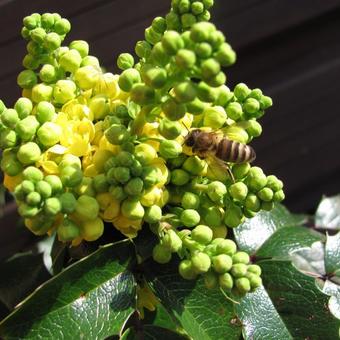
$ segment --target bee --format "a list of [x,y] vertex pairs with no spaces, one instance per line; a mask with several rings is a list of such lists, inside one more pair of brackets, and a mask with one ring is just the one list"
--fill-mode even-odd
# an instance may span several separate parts
[[254,161],[256,157],[255,151],[252,147],[229,139],[224,135],[222,133],[210,132],[199,129],[194,129],[189,132],[184,141],[184,145],[191,147],[193,153],[202,158],[208,158],[212,159],[228,171],[230,177],[234,180],[231,172],[226,163],[235,163],[239,164]]

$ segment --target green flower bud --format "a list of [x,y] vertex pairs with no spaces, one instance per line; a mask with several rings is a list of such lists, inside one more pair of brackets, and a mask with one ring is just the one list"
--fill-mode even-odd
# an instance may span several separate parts
[[266,187],[257,192],[257,196],[263,201],[268,202],[272,201],[274,194],[272,190],[270,188]]
[[210,271],[204,274],[204,284],[207,289],[213,289],[217,287],[218,283],[218,277],[211,271]]
[[134,176],[141,176],[143,172],[143,167],[141,163],[137,160],[134,160],[130,168],[131,174]]
[[152,26],[153,30],[159,33],[164,33],[167,28],[166,23],[166,22],[165,18],[161,17],[155,17],[152,22]]
[[194,15],[198,15],[204,12],[204,6],[202,2],[198,1],[194,1],[193,3],[192,1],[191,7],[191,11]]
[[53,91],[54,100],[58,103],[60,104],[64,104],[69,101],[75,98],[76,94],[76,86],[74,82],[70,80],[58,80],[56,84]]
[[86,41],[82,40],[75,40],[70,43],[69,47],[71,50],[73,49],[78,51],[82,58],[86,57],[88,55],[89,51],[89,45]]
[[34,192],[35,187],[33,182],[26,180],[24,180],[21,184],[21,188],[24,194],[26,194],[26,195],[32,192]]
[[7,127],[13,129],[19,121],[19,117],[17,111],[13,109],[6,109],[2,112],[1,117],[1,122]]
[[51,86],[41,83],[36,85],[35,85],[32,90],[32,98],[33,102],[38,103],[42,101],[50,101],[52,97],[53,89]]
[[66,166],[61,169],[60,174],[60,178],[62,182],[62,184],[66,187],[75,187],[81,184],[83,178],[83,174],[81,170],[78,168],[71,166]]
[[41,101],[36,107],[36,117],[38,121],[42,124],[44,123],[52,120],[55,114],[55,110],[54,106],[50,103],[45,101]]
[[262,131],[262,127],[257,121],[253,120],[249,120],[248,122],[248,126],[246,128],[247,133],[252,137],[257,137],[261,135]]
[[0,115],[6,108],[6,107],[2,100],[0,100]]
[[166,159],[177,158],[182,152],[182,147],[177,141],[171,140],[164,140],[160,142],[159,153],[161,156],[162,157]]
[[124,200],[127,196],[127,195],[124,190],[121,186],[111,186],[109,190],[114,199],[120,201]]
[[[99,76],[99,71],[94,67],[90,65],[86,66],[84,66],[79,68],[75,73],[74,80],[75,78],[76,83],[80,88],[84,90],[88,90],[94,87],[96,84],[98,80]],[[91,109],[93,112],[92,108]]]
[[21,72],[20,72],[17,78],[17,83],[21,88],[25,89],[29,89],[33,87],[33,86],[37,84],[37,77],[34,71],[30,70],[25,70]]
[[80,236],[80,230],[78,226],[72,221],[69,219],[64,219],[61,225],[58,227],[57,232],[59,240],[63,242],[67,242],[71,241]]
[[201,23],[196,23],[191,29],[191,34],[190,36],[193,41],[198,43],[208,41],[210,34],[216,29],[214,25],[212,23],[204,22],[199,22]]
[[192,14],[190,13],[186,13],[181,16],[181,21],[183,28],[189,28],[193,26],[197,21],[196,17]]
[[212,227],[217,227],[221,225],[222,223],[222,213],[220,209],[216,206],[210,206],[212,207],[205,208],[203,211],[203,216],[204,221]]
[[96,199],[92,197],[85,195],[83,195],[78,198],[75,209],[76,216],[83,221],[87,221],[94,220],[97,216],[99,212],[99,205]]
[[145,187],[150,187],[156,184],[160,181],[162,177],[162,173],[160,169],[158,167],[152,166],[146,166],[148,167],[144,167],[143,170],[142,176],[144,183]]
[[246,112],[250,114],[256,113],[256,112],[260,110],[260,104],[256,99],[252,98],[247,98],[243,104],[243,107]]
[[221,71],[221,67],[219,63],[219,62],[212,58],[208,58],[210,59],[204,60],[201,64],[201,68],[202,76],[203,80],[207,80],[215,76]]
[[52,194],[52,188],[50,184],[47,181],[41,180],[37,182],[36,187],[36,192],[38,192],[40,194],[43,199],[49,198]]
[[182,241],[175,231],[170,229],[167,232],[164,236],[161,241],[162,246],[163,246],[171,251],[172,253],[177,252],[181,249],[182,245]]
[[179,273],[183,278],[187,280],[191,280],[195,279],[197,275],[193,267],[193,265],[191,261],[189,260],[182,260],[179,265]]
[[251,289],[250,282],[247,278],[241,277],[243,278],[240,278],[235,281],[235,285],[240,293],[243,294],[249,292]]
[[177,121],[182,118],[183,118],[186,112],[186,107],[184,104],[180,104],[171,98],[170,97],[167,101],[162,104],[162,109],[165,114],[167,117],[169,119],[173,121]]
[[254,274],[250,273],[251,274],[247,274],[247,279],[249,280],[250,284],[252,290],[254,290],[262,285],[262,279],[258,276]]
[[21,31],[21,35],[25,40],[29,40],[30,38],[30,30],[25,27],[23,27]]
[[125,186],[124,187],[124,191],[130,196],[137,196],[141,194],[142,193],[144,184],[142,179],[138,177],[136,177],[134,178],[129,180]]
[[231,205],[226,209],[224,217],[224,222],[227,226],[231,228],[235,228],[243,222],[244,217],[241,208],[235,205]]
[[59,34],[60,35],[64,35],[68,33],[71,29],[71,25],[69,21],[67,19],[61,18],[63,19],[56,20],[55,25],[54,23],[54,28],[55,32]]
[[3,172],[10,176],[15,176],[22,172],[23,168],[22,169],[22,165],[18,160],[15,153],[11,153],[13,152],[7,154],[5,150],[4,152],[1,161],[1,168]]
[[218,202],[222,201],[224,197],[227,192],[227,188],[226,187],[223,183],[218,181],[215,181],[208,184],[208,188],[206,193],[213,202]]
[[189,12],[190,8],[190,0],[180,0],[177,7],[178,7],[179,14],[180,12],[181,14]]
[[227,118],[227,115],[223,107],[217,106],[213,106],[215,107],[209,107],[204,110],[203,115],[204,113],[204,118],[203,122],[204,126],[210,127],[216,130],[217,129],[221,128],[225,123]]
[[173,11],[169,11],[171,12],[166,15],[166,19],[167,29],[170,30],[180,30],[181,28],[181,24],[180,17]]
[[242,102],[250,95],[251,91],[246,84],[242,83],[237,84],[234,89],[234,94],[238,100]]
[[153,45],[154,45],[159,42],[160,42],[161,38],[162,38],[162,34],[154,30],[152,26],[146,28],[144,33],[145,39],[148,42]]
[[245,203],[245,208],[253,212],[257,212],[259,211],[261,207],[261,203],[259,199],[255,194],[249,193],[246,198]]
[[181,49],[177,52],[175,60],[178,67],[186,71],[187,70],[191,69],[196,63],[196,57],[195,53],[190,50],[186,49]]
[[235,242],[231,240],[227,239],[215,239],[214,238],[213,243],[216,244],[216,250],[217,254],[225,254],[231,256],[235,254],[237,249]]
[[236,180],[240,180],[247,176],[248,173],[251,167],[249,163],[243,163],[241,164],[234,164],[232,168],[232,172],[234,177]]
[[141,79],[140,74],[136,69],[132,68],[127,68],[129,69],[124,70],[121,74],[118,81],[119,86],[122,90],[126,92],[130,92],[134,84],[140,83]]
[[162,217],[162,211],[160,207],[156,205],[154,205],[145,209],[144,221],[151,224],[156,223],[160,221]]
[[195,194],[190,192],[186,192],[183,196],[182,199],[181,204],[184,209],[196,209],[198,208],[200,204],[200,200],[199,196]]
[[158,129],[159,133],[164,137],[167,139],[174,139],[178,137],[181,133],[182,129],[182,127],[180,123],[176,121],[172,121],[165,118],[163,118],[160,122]]
[[141,83],[136,83],[138,84],[134,84],[131,90],[131,100],[133,100],[136,104],[141,105],[145,105],[150,104],[154,101],[155,93],[154,89]]
[[148,164],[151,162],[156,158],[157,158],[157,153],[155,149],[150,145],[145,143],[139,143],[135,148],[135,156],[141,164],[146,165],[144,164]]
[[261,205],[261,209],[267,211],[271,211],[273,209],[274,205],[274,203],[272,202],[262,202]]
[[32,103],[28,98],[22,97],[17,100],[14,107],[20,119],[23,119],[27,117],[31,112],[33,108],[33,104]]
[[21,216],[25,218],[30,218],[34,217],[39,213],[39,209],[37,207],[28,205],[24,203],[21,203],[18,207],[18,211]]
[[194,175],[200,175],[203,171],[205,169],[206,165],[205,161],[201,160],[198,156],[192,156],[188,158],[187,158],[185,162],[183,164],[183,169]]
[[55,175],[49,175],[45,177],[44,180],[46,182],[49,184],[54,195],[58,193],[62,190],[63,186],[61,179],[57,176]]
[[167,65],[170,59],[169,55],[167,54],[162,45],[160,42],[155,45],[150,53],[151,53],[151,58],[154,64],[155,64],[162,67]]
[[45,200],[44,209],[45,214],[52,216],[57,215],[61,210],[61,204],[58,198],[53,197]]
[[235,121],[240,119],[243,115],[243,110],[241,104],[240,104],[237,102],[232,102],[227,105],[226,110],[227,116]]
[[143,207],[139,201],[133,198],[129,198],[124,200],[121,206],[121,210],[123,215],[128,218],[134,220],[138,220],[143,218],[145,212]]
[[162,264],[168,263],[171,259],[172,256],[170,251],[166,248],[159,244],[158,244],[153,248],[153,252],[152,255],[155,262]]
[[199,99],[204,102],[211,102],[211,103],[216,101],[218,97],[218,91],[215,89],[210,87],[206,82],[202,81],[198,84],[197,90],[197,94]]
[[99,59],[93,56],[87,56],[82,59],[81,66],[92,66],[96,68],[99,68],[100,66]]
[[62,169],[67,166],[70,166],[81,169],[81,162],[79,158],[80,157],[75,156],[71,154],[67,154],[65,155],[64,155],[60,163],[59,164],[59,169]]
[[41,44],[43,42],[46,35],[46,31],[42,28],[41,27],[37,27],[30,32],[30,36],[33,41],[39,44]]
[[266,186],[276,192],[277,191],[281,190],[283,187],[283,182],[276,177],[277,176],[271,175],[267,177],[267,184]]
[[23,58],[22,65],[26,68],[32,70],[34,70],[38,68],[40,64],[40,60],[34,56],[28,54]]
[[188,112],[194,115],[200,115],[204,110],[206,106],[200,99],[196,98],[193,101],[186,103],[187,112]]
[[51,52],[54,51],[60,47],[62,40],[61,42],[61,38],[57,33],[53,32],[51,32],[47,34],[44,39],[43,45],[47,50]]
[[198,274],[205,273],[209,270],[211,266],[211,262],[210,257],[206,254],[202,252],[197,252],[191,257],[192,267],[194,271]]
[[17,201],[24,201],[26,196],[26,194],[24,192],[21,184],[20,184],[16,186],[13,193],[16,200]]
[[202,14],[198,15],[198,21],[209,21],[211,19],[211,15],[209,11],[205,10]]
[[212,229],[207,226],[203,225],[198,225],[192,230],[191,234],[191,238],[195,241],[201,244],[203,244],[205,245],[210,243],[213,237],[213,233]]
[[48,29],[52,28],[55,22],[53,14],[49,13],[45,13],[41,15],[41,24],[43,28]]
[[41,195],[37,192],[30,192],[26,197],[26,203],[31,206],[38,206],[40,204],[41,200]]
[[175,55],[179,49],[183,48],[184,47],[184,43],[179,33],[178,32],[169,30],[170,31],[166,31],[163,37],[161,42],[164,49],[167,54],[171,55]]
[[61,211],[66,214],[70,214],[74,212],[76,208],[77,204],[77,201],[75,197],[72,193],[68,192],[66,192],[59,196],[59,200],[61,204]]
[[262,97],[260,101],[260,106],[262,110],[264,110],[272,106],[273,104],[272,99],[270,97],[266,96],[262,96]]
[[242,263],[233,264],[233,265],[231,269],[231,274],[236,278],[240,278],[245,276],[247,272],[247,265],[243,263]]
[[25,165],[29,165],[34,163],[39,160],[39,159],[41,155],[41,151],[39,147],[36,143],[30,142],[27,143],[22,145],[19,149],[17,155],[18,159],[21,163]]
[[226,85],[223,85],[218,88],[218,96],[215,102],[215,104],[223,107],[226,107],[228,103],[232,100],[233,96],[233,94],[230,90]]
[[185,171],[181,169],[176,169],[171,172],[171,183],[172,183],[177,186],[181,186],[186,184],[188,183],[190,179],[190,175]]
[[250,258],[248,254],[245,252],[240,252],[242,251],[238,252],[232,256],[232,260],[233,264],[242,263],[244,264],[248,264],[250,262]]
[[24,141],[28,141],[32,140],[36,133],[38,126],[39,128],[39,123],[36,118],[35,116],[28,116],[19,122],[16,127],[16,132],[20,138]]
[[242,182],[238,182],[233,184],[229,187],[229,193],[233,199],[237,200],[238,201],[244,201],[247,196],[248,192],[248,189],[246,185]]
[[221,274],[223,274],[229,271],[231,268],[233,264],[231,257],[225,254],[221,254],[216,256],[215,255],[212,259],[212,262],[214,270],[218,273]]
[[226,290],[230,290],[232,289],[234,284],[232,276],[228,273],[223,273],[225,274],[219,275],[219,284],[222,289]]
[[124,143],[130,138],[130,134],[129,133],[124,125],[113,124],[110,128],[105,131],[105,135],[107,139],[111,144],[116,145],[120,145]]
[[54,123],[50,122],[46,122],[38,129],[37,134],[40,143],[45,146],[48,147],[52,146],[58,143],[62,134],[62,130],[60,126]]
[[218,50],[215,54],[215,57],[217,60],[221,65],[221,66],[226,67],[230,66],[235,63],[236,59],[236,54],[235,52],[228,43],[222,43],[224,44],[220,45]]
[[27,180],[34,182],[38,182],[42,180],[43,180],[43,173],[37,168],[32,166],[28,166],[23,172],[24,179]]
[[28,29],[31,30],[35,28],[39,24],[40,20],[39,16],[37,15],[33,15],[32,13],[32,15],[24,17],[23,22],[24,26]]
[[253,264],[249,265],[247,270],[248,270],[249,273],[252,273],[258,276],[260,276],[262,272],[261,267],[257,265]]
[[247,184],[250,190],[256,192],[260,190],[266,186],[267,182],[267,178],[263,172],[261,168],[257,167],[252,167],[249,171],[247,178]]
[[16,132],[10,129],[5,129],[7,130],[0,131],[0,148],[4,149],[13,147],[17,145],[17,140],[18,140]]
[[210,86],[216,88],[225,85],[225,83],[227,79],[225,74],[222,71],[220,72],[212,78],[206,79],[207,84]]
[[193,227],[197,225],[200,221],[200,216],[198,212],[192,209],[186,209],[181,213],[180,218],[180,219],[184,226],[189,227]]
[[75,193],[79,195],[86,195],[94,197],[95,196],[95,192],[92,185],[93,181],[93,179],[89,177],[83,177],[81,184],[74,189]]
[[108,182],[105,175],[103,174],[102,174],[95,176],[93,179],[93,187],[94,189],[97,193],[108,192],[109,186]]
[[274,201],[276,202],[280,202],[284,200],[285,199],[285,195],[283,191],[284,190],[280,190],[276,192],[275,191],[273,198]]
[[210,44],[205,42],[201,42],[203,43],[198,43],[195,47],[195,52],[198,57],[202,59],[206,59],[210,57],[212,53],[212,48]]
[[135,48],[135,53],[136,53],[138,57],[142,58],[146,58],[150,55],[151,51],[151,45],[147,42],[144,40],[137,42]]
[[143,75],[143,80],[145,81],[146,85],[150,86],[151,88],[158,89],[162,88],[166,83],[167,79],[167,73],[165,69],[161,68],[157,68],[153,67],[154,68],[149,68]]

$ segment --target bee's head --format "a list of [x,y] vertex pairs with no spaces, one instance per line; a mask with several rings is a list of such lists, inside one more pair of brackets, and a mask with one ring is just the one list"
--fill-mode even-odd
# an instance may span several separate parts
[[194,129],[196,130],[193,130],[186,136],[185,141],[185,145],[189,147],[193,147],[195,145],[197,138],[200,133],[200,130],[198,129]]

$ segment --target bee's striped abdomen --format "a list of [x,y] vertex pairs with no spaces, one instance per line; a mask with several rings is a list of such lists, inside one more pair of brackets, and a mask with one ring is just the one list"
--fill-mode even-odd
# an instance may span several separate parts
[[224,137],[219,143],[217,147],[216,153],[216,157],[227,162],[240,163],[251,162],[256,158],[255,152],[252,147],[247,145],[232,141]]

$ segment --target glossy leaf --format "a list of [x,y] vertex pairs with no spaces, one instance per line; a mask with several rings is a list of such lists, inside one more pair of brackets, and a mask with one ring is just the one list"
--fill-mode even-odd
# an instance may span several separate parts
[[149,311],[145,309],[144,314],[143,324],[148,325],[152,325],[165,328],[172,330],[176,330],[178,327],[175,322],[173,318],[171,316],[166,310],[163,305],[159,304],[158,303],[156,310],[153,312]]
[[150,285],[161,302],[167,310],[177,318],[188,335],[195,339],[205,340],[214,339],[229,339],[227,340],[239,339],[241,331],[241,326],[234,320],[237,320],[234,304],[225,298],[219,290],[207,290],[201,280],[193,281],[188,281],[181,278],[178,273],[178,262],[174,260],[170,264],[159,266],[150,261],[146,265],[146,277]]
[[315,216],[315,223],[316,227],[321,229],[340,230],[340,195],[329,197],[324,197],[321,201],[317,209]]
[[328,234],[325,246],[325,264],[326,272],[329,274],[335,274],[340,277],[340,232],[333,236],[329,236]]
[[18,338],[33,339],[42,338],[65,339],[79,339],[83,337],[101,339],[111,335],[118,334],[128,316],[134,311],[136,295],[136,285],[133,274],[129,271],[129,267],[133,261],[130,256],[135,253],[133,246],[128,240],[114,244],[105,246],[89,256],[69,267],[39,288],[18,307],[11,315],[0,323],[0,335],[5,338]]
[[291,214],[283,205],[277,204],[271,212],[263,211],[259,212],[254,218],[248,219],[242,224],[234,230],[234,236],[240,248],[241,249],[251,254],[255,253],[268,238],[280,228],[285,227],[301,225],[305,219],[304,217]]

